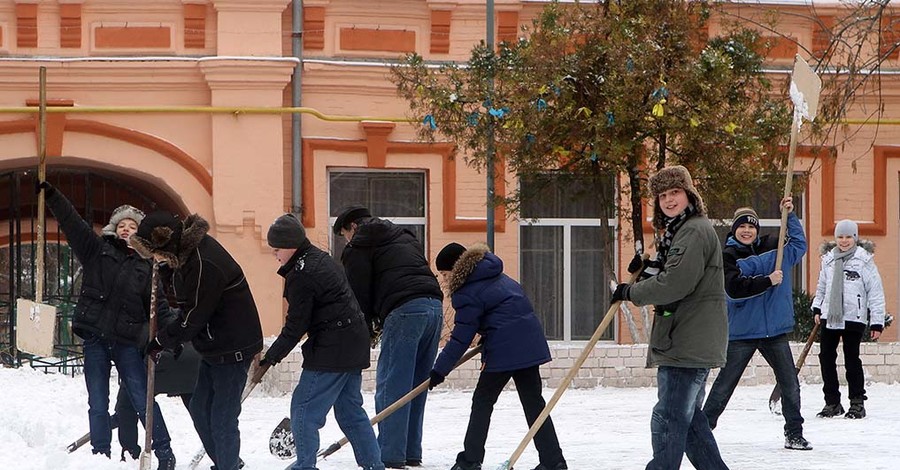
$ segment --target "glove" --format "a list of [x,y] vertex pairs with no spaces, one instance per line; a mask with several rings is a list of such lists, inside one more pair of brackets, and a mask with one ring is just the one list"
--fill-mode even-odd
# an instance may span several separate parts
[[616,288],[611,298],[611,304],[621,301],[625,301],[630,300],[629,295],[630,285],[625,283],[620,283]]
[[644,268],[645,264],[643,258],[640,254],[635,254],[634,258],[632,259],[627,268],[627,270],[630,274],[634,274],[634,273],[639,271]]
[[812,309],[812,313],[815,315],[819,315],[820,316],[822,314],[821,309],[817,307],[813,307]]
[[47,194],[53,189],[52,185],[45,180],[44,181],[36,180],[35,183],[35,194],[40,194],[41,191],[47,190]]
[[152,359],[155,364],[158,364],[161,355],[164,349],[156,337],[146,345],[144,352],[147,356]]
[[440,384],[444,382],[445,376],[441,374],[434,370],[430,370],[430,377],[429,390],[433,390],[433,388]]
[[273,361],[267,357],[264,357],[259,361],[258,366],[260,368],[268,366],[270,367],[274,365]]

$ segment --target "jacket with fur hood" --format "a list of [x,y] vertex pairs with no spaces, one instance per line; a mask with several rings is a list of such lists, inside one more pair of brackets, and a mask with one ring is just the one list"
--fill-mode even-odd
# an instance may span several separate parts
[[[847,322],[854,322],[864,325],[871,324],[871,328],[880,332],[884,325],[885,309],[884,293],[881,278],[874,261],[874,243],[868,240],[860,240],[856,245],[854,254],[844,262],[843,299],[843,320],[839,323],[843,326]],[[821,309],[821,320],[827,324],[830,307],[830,299],[835,260],[832,251],[837,244],[833,241],[822,243],[820,250],[822,257],[816,292],[812,307]]]
[[149,258],[154,254],[162,255],[175,270],[171,280],[181,311],[178,319],[159,331],[157,338],[164,347],[170,348],[182,342],[192,341],[194,348],[210,363],[232,363],[250,359],[262,349],[262,331],[256,305],[242,269],[229,253],[212,237],[207,234],[209,227],[208,222],[198,215],[193,213],[184,220],[177,253],[161,251],[156,246],[164,245],[160,240],[152,241],[135,236],[131,238],[132,244],[141,255]]
[[421,244],[409,230],[382,219],[372,218],[358,226],[356,232],[342,253],[341,260],[351,287],[370,327],[378,329],[391,311],[414,299],[425,298],[443,299],[443,294],[426,258]]
[[[125,242],[117,237],[114,232],[97,235],[86,221],[80,217],[70,202],[55,187],[46,189],[47,204],[65,235],[69,246],[81,264],[83,269],[81,291],[72,319],[73,331],[84,340],[91,335],[139,347],[146,343],[151,290],[151,264],[126,246]],[[172,320],[165,296],[158,296],[157,313],[162,325]]]
[[482,335],[484,371],[499,372],[519,370],[551,361],[549,348],[540,322],[521,285],[503,273],[503,261],[489,251],[486,245],[478,244],[465,251],[455,264],[451,273],[448,288],[456,314],[454,327],[450,338],[435,362],[434,369],[443,376],[449,373],[468,348],[477,333]]

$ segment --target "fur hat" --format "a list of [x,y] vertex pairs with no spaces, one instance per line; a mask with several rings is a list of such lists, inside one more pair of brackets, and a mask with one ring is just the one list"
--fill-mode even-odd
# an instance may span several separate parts
[[435,261],[436,267],[439,271],[451,271],[457,261],[467,250],[464,246],[458,243],[452,242],[444,247],[438,254]]
[[754,225],[758,232],[760,227],[759,218],[755,210],[750,207],[741,207],[736,210],[733,217],[733,221],[731,227],[731,233],[734,234],[737,228],[742,224],[748,223]]
[[834,234],[835,239],[839,236],[852,236],[855,242],[859,240],[858,226],[853,220],[845,219],[838,222],[835,227]]
[[274,248],[282,248],[286,249],[299,248],[307,239],[305,230],[300,221],[294,214],[286,213],[275,220],[269,228],[267,234],[267,239],[268,245]]
[[116,228],[121,221],[125,219],[131,219],[139,226],[146,215],[140,210],[130,205],[122,205],[114,210],[107,225],[102,230],[102,235],[117,237]]
[[654,200],[653,219],[653,226],[658,229],[665,229],[665,216],[659,204],[658,198],[659,194],[674,188],[678,188],[682,189],[687,193],[689,201],[694,207],[699,215],[706,215],[706,207],[700,195],[694,186],[689,171],[683,166],[677,165],[663,168],[650,178],[650,187],[652,196]]
[[177,215],[167,211],[155,211],[146,216],[140,224],[136,233],[131,236],[131,243],[135,250],[147,259],[154,254],[161,254],[172,260],[177,260],[183,227],[183,223]]
[[336,235],[340,235],[341,229],[348,227],[352,223],[362,218],[372,217],[371,213],[366,207],[357,205],[351,205],[342,209],[334,223],[333,228],[333,233]]

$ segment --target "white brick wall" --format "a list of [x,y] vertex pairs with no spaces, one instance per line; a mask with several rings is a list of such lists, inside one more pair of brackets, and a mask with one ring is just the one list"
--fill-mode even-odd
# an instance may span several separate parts
[[[605,343],[596,346],[571,384],[575,388],[587,388],[599,386],[614,387],[646,387],[655,386],[656,369],[645,368],[647,345],[618,345]],[[865,343],[860,346],[866,381],[890,383],[900,381],[900,343]],[[557,388],[582,352],[583,344],[551,344],[552,361],[540,367],[546,388]],[[279,395],[291,392],[299,379],[301,355],[298,348],[266,375],[260,388],[266,394]],[[461,389],[474,389],[481,365],[480,359],[476,357],[449,374],[442,388]],[[774,384],[774,375],[760,354],[756,354],[741,379],[741,385]],[[801,372],[801,381],[807,383],[822,383],[818,357],[819,347],[816,343],[807,357],[806,362]],[[363,372],[363,390],[374,391],[378,350],[372,350],[372,367]],[[844,375],[842,350],[838,347],[838,372],[842,382]],[[791,343],[795,359],[799,356],[803,343]],[[715,369],[711,374],[710,381],[717,375]]]

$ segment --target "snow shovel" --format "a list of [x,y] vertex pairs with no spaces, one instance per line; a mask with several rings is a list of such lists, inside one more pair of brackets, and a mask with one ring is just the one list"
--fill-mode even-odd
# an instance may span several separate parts
[[[56,307],[43,303],[44,285],[45,227],[45,191],[38,191],[36,230],[37,243],[34,248],[35,260],[34,278],[35,282],[35,301],[19,298],[16,302],[16,321],[15,326],[16,349],[36,356],[53,357],[57,318]],[[39,182],[46,180],[46,67],[40,67],[39,72],[38,152],[39,163],[37,177]]]
[[[152,451],[151,447],[152,441],[154,419],[155,385],[155,367],[156,363],[151,354],[148,354],[147,361],[147,383],[145,417],[145,445],[140,457],[140,470],[150,470],[152,463]],[[158,305],[157,301],[158,293],[159,263],[153,260],[152,267],[149,330],[149,341],[154,341],[157,333],[157,315]]]
[[[528,444],[539,430],[562,395],[566,390],[593,349],[602,334],[607,328],[618,311],[621,301],[617,301],[610,306],[606,314],[588,342],[583,349],[582,352],[560,384],[553,396],[547,403],[541,413],[534,422],[509,459],[499,466],[496,470],[512,470],[514,465],[524,451]],[[633,284],[641,274],[642,270],[638,270],[630,276],[628,283]],[[645,262],[649,258],[645,253],[643,257]]]
[[[821,90],[821,80],[809,66],[800,56],[796,54],[790,85],[790,97],[794,107],[793,118],[790,137],[789,155],[785,170],[784,198],[791,196],[794,162],[801,125],[804,117],[811,122],[816,117],[819,97]],[[783,253],[787,227],[788,212],[781,207],[781,219],[776,259],[774,270],[781,270],[783,258]]]
[[[796,373],[799,374],[807,356],[810,351],[819,330],[820,324],[815,324],[796,363]],[[772,413],[780,415],[781,411],[778,405],[781,399],[781,390],[780,386],[777,382],[769,399],[769,408]]]

